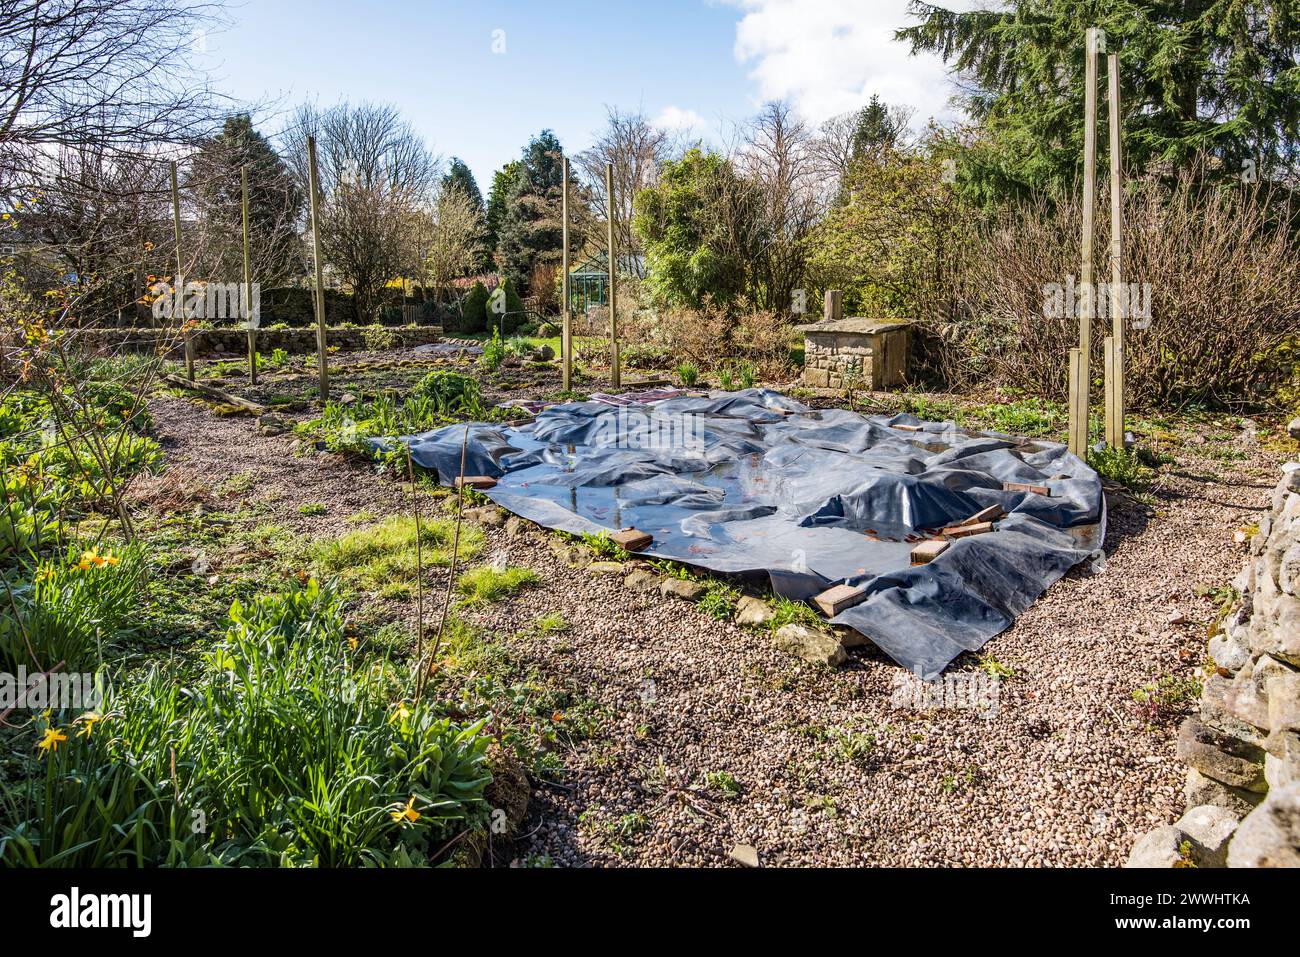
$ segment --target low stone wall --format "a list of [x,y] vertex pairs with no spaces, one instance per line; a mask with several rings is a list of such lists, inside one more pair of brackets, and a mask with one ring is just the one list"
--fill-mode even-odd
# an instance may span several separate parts
[[809,333],[805,339],[804,380],[808,386],[837,389],[844,388],[847,379],[858,388],[870,388],[873,377],[873,352],[870,338],[863,335],[844,333]]
[[[327,345],[345,351],[377,350],[409,347],[441,341],[442,326],[373,326],[369,327],[337,327],[327,329]],[[159,333],[149,330],[87,329],[76,332],[76,342],[94,351],[156,352],[161,343],[173,358],[179,358],[183,351],[178,335],[173,331]],[[199,329],[190,334],[199,357],[242,356],[247,354],[247,333],[237,329]],[[316,330],[312,328],[260,329],[257,334],[257,350],[264,356],[280,348],[290,354],[308,354],[316,351]]]
[[[1188,766],[1185,794],[1187,811],[1178,822],[1150,831],[1134,845],[1129,860],[1129,867],[1300,867],[1300,464],[1289,463],[1250,547],[1250,560],[1234,584],[1242,600],[1208,644],[1212,663],[1204,680],[1199,715],[1185,719],[1178,732],[1178,756]],[[1300,419],[1291,424],[1291,435],[1300,441]]]

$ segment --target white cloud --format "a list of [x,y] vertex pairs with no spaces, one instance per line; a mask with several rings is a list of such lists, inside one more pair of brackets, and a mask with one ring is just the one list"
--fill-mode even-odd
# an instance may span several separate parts
[[[922,126],[929,118],[950,119],[955,114],[949,103],[954,91],[942,61],[931,55],[910,56],[910,46],[892,38],[895,30],[915,22],[907,14],[907,0],[728,0],[744,12],[738,24],[734,52],[738,62],[750,65],[750,77],[757,85],[757,100],[787,99],[808,119],[815,122],[863,106],[874,93],[887,102],[907,104],[916,109],[915,125]],[[944,5],[966,10],[983,4],[971,0],[949,0]]]
[[659,129],[667,131],[678,131],[688,133],[706,126],[704,118],[694,110],[684,109],[674,105],[670,105],[658,113],[652,120],[652,125]]

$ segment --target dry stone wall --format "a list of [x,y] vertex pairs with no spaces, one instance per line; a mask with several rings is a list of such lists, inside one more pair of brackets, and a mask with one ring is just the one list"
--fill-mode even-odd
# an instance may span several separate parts
[[[1234,584],[1242,599],[1209,644],[1211,665],[1204,681],[1199,713],[1186,719],[1178,731],[1178,758],[1188,766],[1185,793],[1187,811],[1176,823],[1150,831],[1134,845],[1129,860],[1129,867],[1300,867],[1300,462],[1287,464],[1270,506],[1251,542],[1249,561]],[[1300,440],[1299,418],[1289,426],[1292,437]]]

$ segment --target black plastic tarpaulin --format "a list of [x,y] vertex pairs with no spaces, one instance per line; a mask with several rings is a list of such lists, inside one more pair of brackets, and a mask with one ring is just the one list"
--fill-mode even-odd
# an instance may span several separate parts
[[[487,475],[499,481],[487,494],[498,505],[542,525],[576,534],[634,527],[654,536],[645,554],[725,573],[766,573],[776,594],[803,601],[840,582],[866,589],[866,599],[831,620],[861,632],[897,662],[929,679],[964,651],[974,651],[1013,622],[1048,586],[1101,547],[1105,525],[1104,500],[1098,475],[1061,444],[960,428],[952,423],[925,423],[910,415],[865,417],[845,410],[816,411],[774,391],[749,390],[618,406],[589,400],[550,407],[520,428],[473,422],[404,438],[415,462],[451,485],[460,473],[462,444],[468,431],[466,475]],[[914,545],[996,503],[1006,511],[992,532],[958,539],[928,565],[910,564]],[[1005,482],[1045,487],[1050,494],[1004,490]]]

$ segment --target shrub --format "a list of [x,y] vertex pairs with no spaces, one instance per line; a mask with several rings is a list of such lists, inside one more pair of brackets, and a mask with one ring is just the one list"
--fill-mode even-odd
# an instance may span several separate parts
[[[362,337],[365,348],[371,351],[384,351],[392,349],[400,344],[401,339],[396,331],[381,325],[375,325],[362,328]],[[398,319],[400,320],[402,310],[398,309]]]
[[462,300],[460,315],[457,325],[458,331],[471,334],[482,332],[487,328],[488,319],[487,312],[487,307],[489,295],[487,288],[481,281],[476,281]]
[[[1142,180],[1125,196],[1124,282],[1149,285],[1150,325],[1138,330],[1131,318],[1126,331],[1126,383],[1133,408],[1155,408],[1192,402],[1220,404],[1268,399],[1294,374],[1285,351],[1300,324],[1300,254],[1295,237],[1294,211],[1270,201],[1264,185],[1220,189],[1198,185],[1197,170],[1187,170],[1171,185],[1153,176]],[[1077,342],[1077,318],[1044,318],[1049,305],[1048,283],[1061,287],[1078,274],[1077,247],[1060,239],[1080,234],[1081,204],[1076,197],[1040,198],[992,216],[960,258],[965,268],[953,281],[954,308],[946,318],[921,317],[926,350],[939,378],[954,389],[985,382],[1018,386],[1044,398],[1061,399],[1066,393],[1066,354]],[[1110,318],[1094,319],[1092,369],[1100,369],[1103,338],[1109,334]],[[1095,249],[1106,250],[1108,221],[1099,218]],[[1098,265],[1098,282],[1110,279],[1103,259]]]

